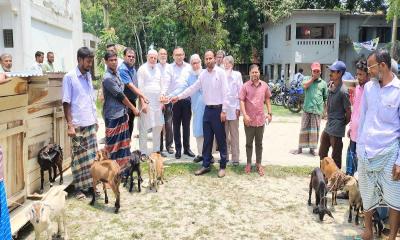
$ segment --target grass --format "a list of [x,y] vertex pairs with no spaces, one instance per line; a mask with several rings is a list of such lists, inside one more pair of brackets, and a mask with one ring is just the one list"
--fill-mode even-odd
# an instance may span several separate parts
[[282,107],[284,106],[272,105],[272,109],[273,117],[277,116],[282,117],[288,117],[297,116],[301,116],[301,112],[297,113],[293,113],[286,108]]

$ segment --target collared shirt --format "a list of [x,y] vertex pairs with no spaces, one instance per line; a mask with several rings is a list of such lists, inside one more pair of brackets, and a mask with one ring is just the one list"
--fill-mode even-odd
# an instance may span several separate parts
[[228,86],[226,76],[224,70],[218,67],[214,67],[210,73],[208,69],[201,72],[199,76],[199,80],[197,81],[183,92],[178,95],[179,99],[183,99],[188,97],[194,94],[197,90],[201,89],[203,93],[203,100],[206,105],[218,105],[222,104],[222,111],[226,112],[228,104],[227,101],[227,96]]
[[240,101],[239,96],[240,90],[243,84],[242,76],[240,72],[236,71],[232,71],[230,74],[226,71],[228,85],[228,89],[227,100],[228,104],[227,109],[227,120],[237,120],[236,110],[240,110]]
[[172,77],[171,77],[168,89],[167,94],[168,95],[174,91],[181,86],[185,85],[188,77],[191,70],[191,65],[185,62],[183,62],[183,64],[179,66],[174,62],[175,63],[170,64],[172,71]]
[[292,82],[292,84],[295,84],[302,83],[304,79],[304,75],[301,73],[300,72],[296,73],[293,77]]
[[[173,76],[173,71],[171,65],[172,64],[164,63],[166,64],[157,63],[157,67],[160,69],[161,73],[161,82],[164,90],[165,88],[166,90],[161,93],[164,95],[170,94],[168,91],[170,86],[171,80]],[[170,97],[172,97],[171,95]]]
[[43,73],[43,64],[36,62],[32,65],[31,70],[36,72],[37,74],[42,75]]
[[[117,64],[117,69],[121,66],[124,61],[124,60],[118,57],[117,60],[118,64],[117,62],[118,66]],[[108,68],[106,64],[105,63],[104,66],[105,71],[106,73]]]
[[54,67],[53,63],[45,62],[47,63],[44,63],[42,67],[44,73],[45,72],[54,72],[55,70],[54,71]]
[[264,110],[264,105],[269,98],[271,97],[271,93],[268,85],[264,82],[260,80],[257,86],[250,80],[245,82],[242,87],[240,93],[240,100],[245,102],[245,107],[246,113],[250,118],[250,126],[255,127],[264,126],[266,119],[265,121],[266,116]]
[[4,167],[3,158],[3,154],[1,146],[0,147],[0,182],[4,180]]
[[[365,84],[363,96],[362,95],[357,144],[357,151],[360,145],[364,146],[368,158],[372,158],[381,152],[400,137],[400,81],[397,77],[393,75],[393,80],[385,86],[381,87],[378,81],[370,81]],[[400,153],[396,161],[396,165],[400,165]]]
[[359,123],[360,111],[361,101],[363,94],[364,90],[364,86],[357,85],[355,89],[355,91],[353,103],[352,112],[350,124],[350,138],[353,142],[357,142],[357,135]]
[[118,70],[120,77],[121,80],[125,85],[124,93],[128,99],[132,102],[135,102],[137,98],[136,94],[132,92],[132,90],[128,88],[127,84],[132,83],[137,87],[138,86],[136,72],[134,66],[130,66],[125,62],[123,62],[119,68],[118,69]]
[[327,105],[328,120],[324,131],[332,136],[339,137],[344,137],[345,133],[346,121],[346,109],[351,107],[348,91],[342,82],[333,90],[329,90]]
[[[318,78],[320,79],[314,81],[306,90],[305,88],[305,95],[303,108],[304,112],[315,114],[322,115],[324,110],[324,104],[327,100],[328,92],[327,84],[322,78]],[[309,81],[311,77],[307,76],[303,82],[303,88],[305,82]]]
[[120,79],[118,71],[114,72],[108,68],[104,76],[102,84],[103,84],[104,103],[103,112],[105,119],[115,119],[119,118],[123,116],[127,113],[127,107],[121,102],[125,98],[124,91],[124,84]]
[[78,67],[76,67],[64,76],[62,85],[63,89],[63,97],[62,101],[70,104],[71,106],[72,124],[76,127],[84,127],[92,125],[97,123],[97,118],[95,102],[94,93],[90,71],[83,75],[80,71]]

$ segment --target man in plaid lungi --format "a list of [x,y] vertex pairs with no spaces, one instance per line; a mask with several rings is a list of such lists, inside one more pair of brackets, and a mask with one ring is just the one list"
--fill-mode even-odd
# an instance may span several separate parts
[[94,55],[92,51],[85,47],[83,47],[78,50],[77,54],[78,66],[65,75],[63,81],[63,102],[64,112],[68,127],[68,135],[72,140],[72,161],[71,166],[75,188],[77,191],[76,197],[79,199],[86,197],[83,192],[88,191],[92,184],[92,180],[90,172],[91,165],[95,158],[97,149],[97,144],[96,133],[98,128],[97,121],[97,117],[92,82],[90,72],[93,62]]

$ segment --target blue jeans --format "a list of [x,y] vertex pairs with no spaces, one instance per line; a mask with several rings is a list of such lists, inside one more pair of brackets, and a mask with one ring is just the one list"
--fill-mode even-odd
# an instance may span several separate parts
[[350,144],[347,151],[346,166],[346,175],[348,175],[353,176],[354,174],[357,170],[358,163],[356,151],[356,142],[350,140]]

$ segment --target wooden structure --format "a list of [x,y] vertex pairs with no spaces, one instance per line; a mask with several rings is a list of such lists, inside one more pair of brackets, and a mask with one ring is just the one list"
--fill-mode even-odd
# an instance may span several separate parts
[[[57,143],[62,147],[64,155],[63,169],[64,171],[70,167],[71,157],[70,145],[67,133],[62,106],[62,79],[64,74],[55,73],[37,77],[12,77],[11,81],[0,86],[0,146],[2,146],[4,157],[4,166],[5,184],[7,192],[7,201],[11,216],[12,232],[14,233],[27,222],[26,213],[22,210],[29,205],[28,197],[39,190],[40,186],[40,170],[37,160],[38,151],[44,146],[51,142]],[[68,174],[64,174],[64,185],[70,184],[72,178]],[[48,181],[48,174],[46,170],[45,178],[46,184]]]

